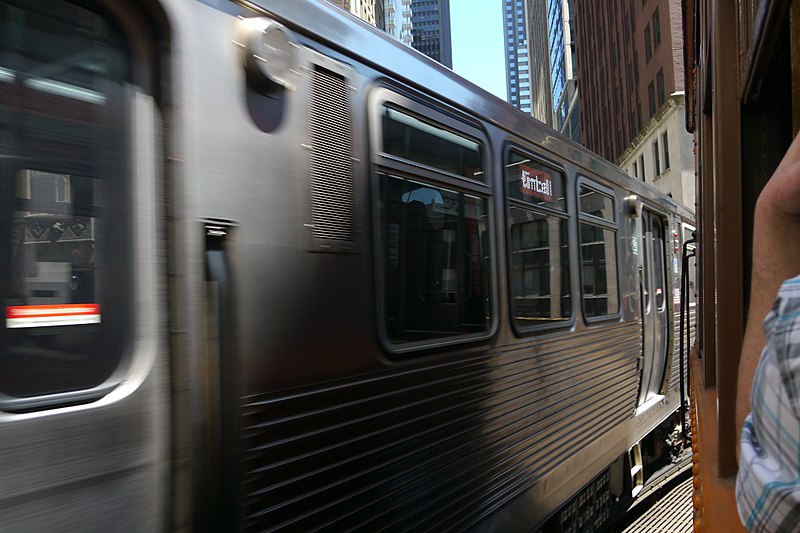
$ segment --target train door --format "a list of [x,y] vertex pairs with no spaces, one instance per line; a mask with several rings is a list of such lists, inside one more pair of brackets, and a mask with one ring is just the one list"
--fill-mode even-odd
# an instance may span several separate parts
[[102,1],[41,0],[36,2],[0,0],[0,273],[0,301],[6,318],[0,323],[0,501],[3,529],[18,531],[75,530],[157,531],[166,523],[168,450],[166,348],[161,333],[161,281],[157,264],[157,222],[156,107],[148,94],[147,41],[136,29],[145,27],[132,5]]
[[642,237],[643,261],[640,280],[642,294],[643,358],[639,404],[643,404],[660,393],[666,362],[668,334],[668,317],[667,313],[664,220],[660,215],[646,209],[642,213]]

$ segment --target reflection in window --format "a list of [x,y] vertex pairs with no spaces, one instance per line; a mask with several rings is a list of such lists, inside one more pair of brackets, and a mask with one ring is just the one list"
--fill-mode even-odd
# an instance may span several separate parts
[[380,178],[380,254],[383,270],[385,330],[390,341],[401,344],[487,332],[490,324],[489,261],[487,203],[485,199],[457,191],[382,173]]
[[511,283],[513,318],[518,328],[551,322],[567,320],[571,314],[568,237],[568,220],[559,216],[541,214],[513,207],[510,211],[511,219]]
[[481,145],[477,142],[432,123],[424,121],[399,110],[384,105],[382,112],[383,152],[457,175],[484,181],[482,152]]
[[[580,189],[581,221],[580,226],[582,272],[582,286],[584,313],[588,317],[594,317],[617,314],[619,307],[616,254],[616,234],[613,201],[611,197],[582,185]],[[587,214],[598,219],[588,218]]]
[[0,185],[7,194],[0,194],[0,271],[0,295],[6,318],[0,330],[0,395],[24,398],[90,389],[106,382],[121,363],[130,333],[130,213],[129,209],[124,92],[129,70],[125,43],[112,24],[94,12],[66,2],[47,0],[4,7],[6,16],[0,20],[0,73],[0,161]]

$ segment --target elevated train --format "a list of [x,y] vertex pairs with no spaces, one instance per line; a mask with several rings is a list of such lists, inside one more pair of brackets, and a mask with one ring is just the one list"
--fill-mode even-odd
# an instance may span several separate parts
[[690,210],[430,60],[326,2],[307,0],[1,1],[0,6],[0,266],[0,293],[6,313],[0,337],[0,523],[11,530],[243,530],[382,529],[571,531],[601,529],[683,445],[672,437],[681,415],[682,377],[677,330],[682,264],[679,252],[694,226]]

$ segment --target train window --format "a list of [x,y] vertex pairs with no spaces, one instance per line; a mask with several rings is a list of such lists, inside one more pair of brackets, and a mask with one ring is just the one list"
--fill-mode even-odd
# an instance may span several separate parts
[[580,205],[581,213],[590,215],[614,223],[615,219],[613,199],[609,196],[584,186],[580,188]]
[[571,317],[568,223],[566,208],[564,177],[561,172],[512,150],[509,154],[506,165],[506,181],[510,205],[509,218],[510,230],[510,283],[512,314],[515,327],[521,330],[547,325],[562,323]]
[[384,105],[381,111],[382,121],[382,149],[385,153],[450,173],[484,182],[482,147],[478,142],[431,122],[425,121],[398,109]]
[[380,260],[383,267],[384,326],[387,337],[394,344],[425,344],[436,339],[485,334],[490,328],[490,267],[488,239],[487,200],[475,195],[386,173],[379,173]]
[[61,1],[44,1],[3,7],[0,64],[0,266],[5,275],[0,278],[0,296],[7,316],[0,330],[0,396],[9,400],[67,394],[77,391],[100,390],[120,365],[130,328],[130,201],[127,162],[124,90],[130,68],[121,36],[109,21],[90,10]]
[[618,284],[617,280],[616,227],[613,197],[609,195],[581,184],[579,193],[580,213],[580,241],[583,309],[587,318],[618,314],[619,309]]

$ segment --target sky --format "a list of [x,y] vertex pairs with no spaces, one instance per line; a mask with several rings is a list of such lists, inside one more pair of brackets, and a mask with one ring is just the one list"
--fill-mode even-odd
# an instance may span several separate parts
[[503,7],[502,0],[450,0],[451,30],[453,65],[453,70],[460,75],[501,98],[506,100],[505,63],[503,37]]

